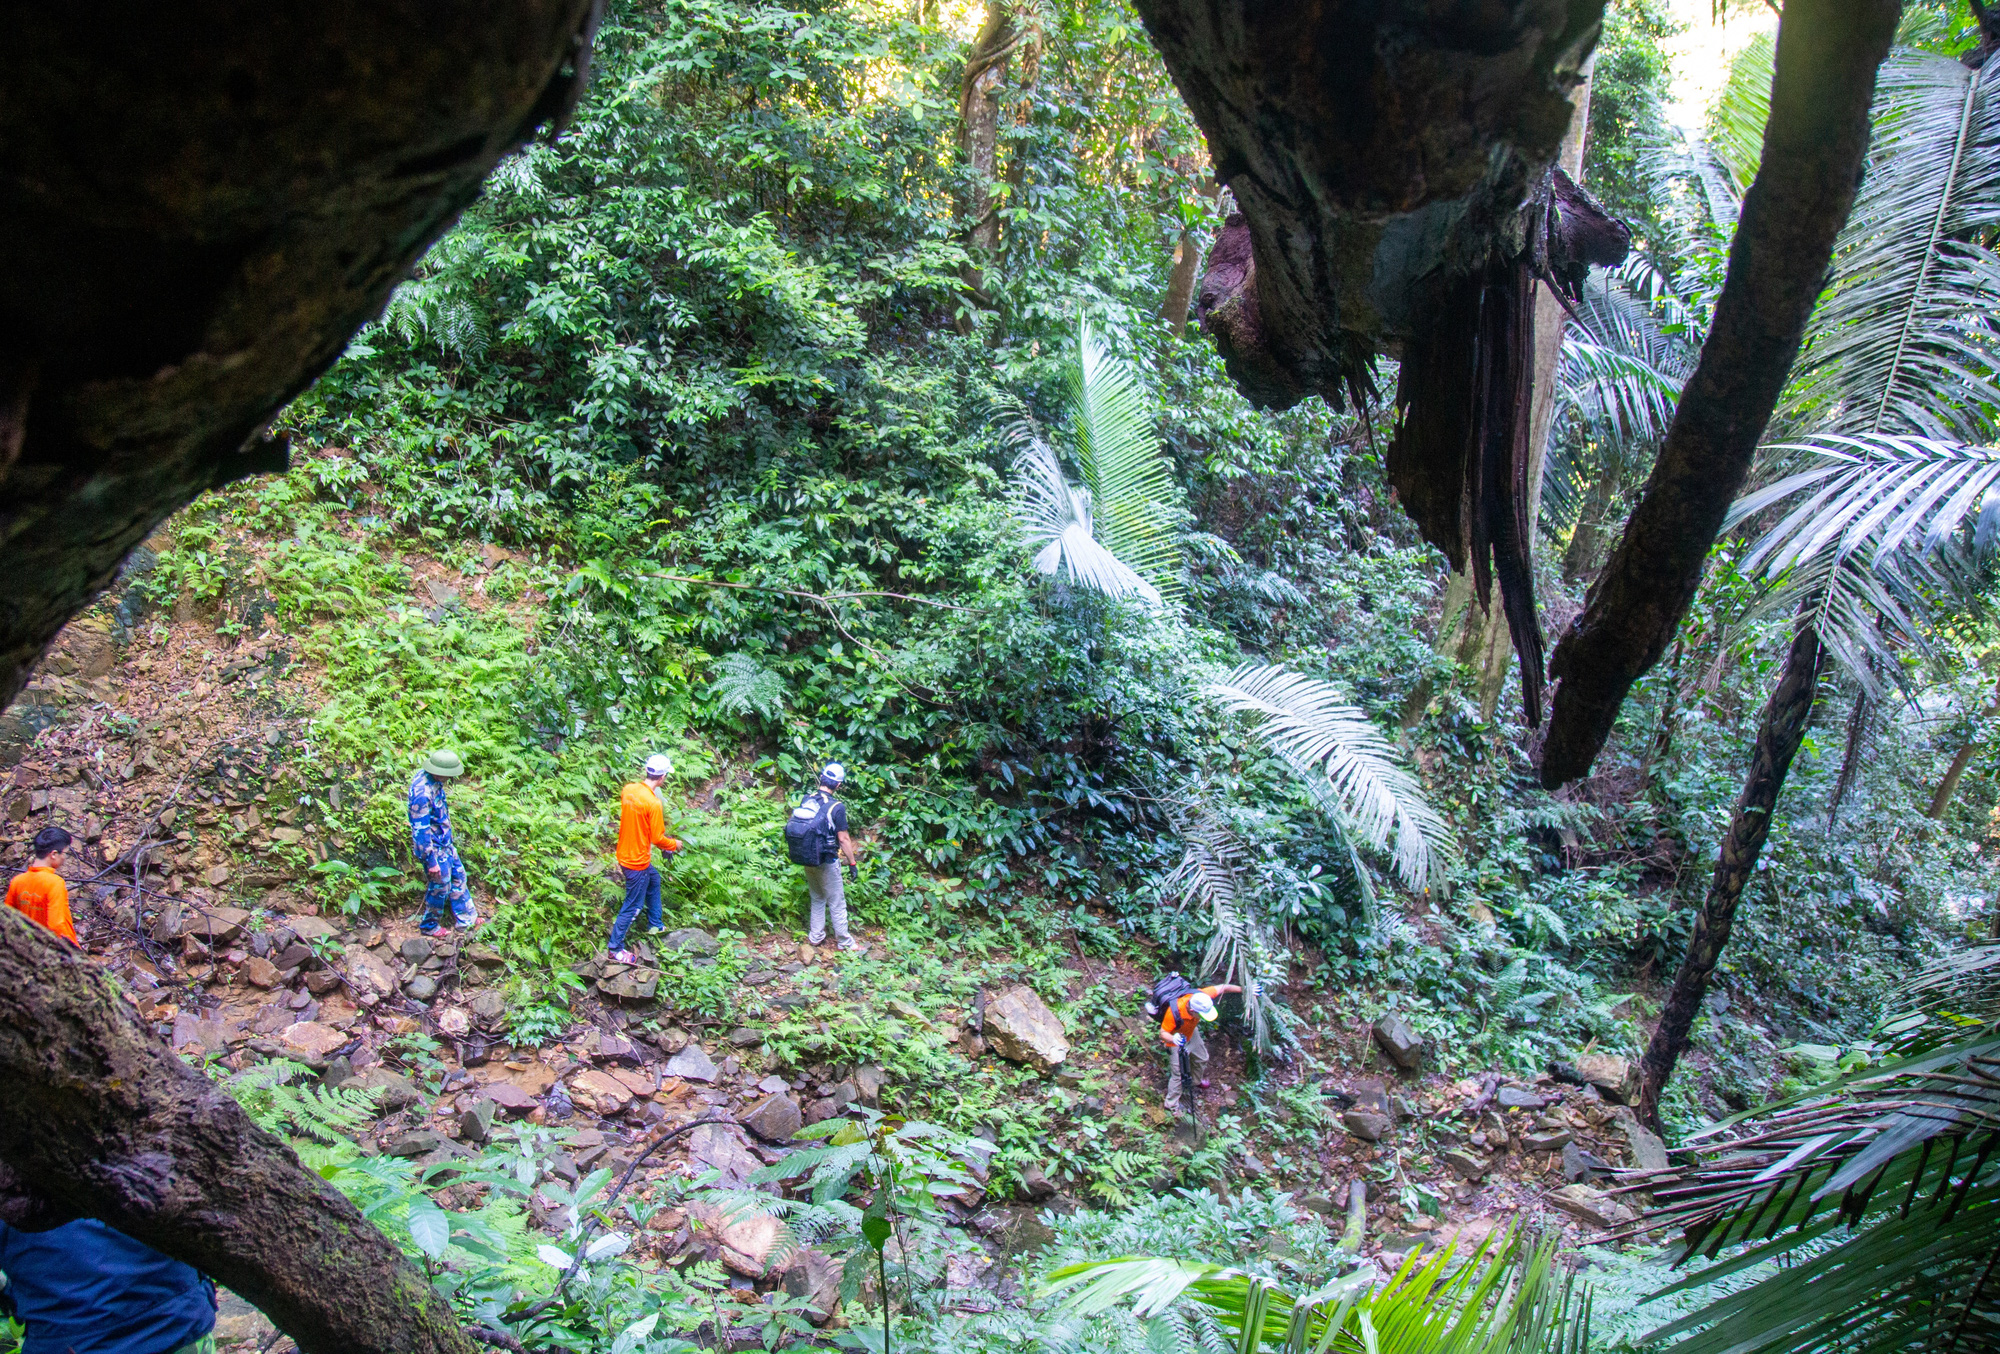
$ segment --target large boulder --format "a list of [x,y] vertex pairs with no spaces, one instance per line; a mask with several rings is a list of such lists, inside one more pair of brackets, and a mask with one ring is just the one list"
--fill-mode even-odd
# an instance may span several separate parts
[[789,1297],[807,1299],[805,1315],[815,1326],[822,1326],[831,1318],[838,1304],[842,1269],[839,1263],[821,1251],[808,1247],[795,1251],[787,1262],[782,1275],[782,1287]]
[[1628,1059],[1609,1055],[1586,1055],[1575,1058],[1573,1066],[1584,1082],[1594,1087],[1607,1099],[1619,1104],[1632,1104],[1638,1097],[1641,1082],[1638,1071]]
[[1050,1074],[1063,1065],[1069,1054],[1069,1043],[1060,1021],[1032,989],[1023,984],[1011,984],[988,996],[983,1017],[983,1033],[990,1046],[1003,1057]]
[[695,1129],[689,1136],[688,1157],[697,1174],[712,1170],[719,1172],[716,1188],[741,1190],[749,1187],[749,1177],[761,1168],[761,1162],[750,1151],[742,1130],[732,1125],[708,1122]]
[[422,1097],[414,1082],[406,1076],[383,1067],[371,1067],[363,1070],[343,1084],[343,1090],[374,1090],[379,1092],[378,1105],[383,1113],[391,1113],[416,1104]]

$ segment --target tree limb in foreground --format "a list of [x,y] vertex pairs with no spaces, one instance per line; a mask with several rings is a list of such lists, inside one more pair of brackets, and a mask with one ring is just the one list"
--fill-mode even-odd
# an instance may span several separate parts
[[1680,400],[1664,447],[1616,551],[1553,655],[1549,674],[1560,681],[1541,764],[1541,782],[1551,789],[1588,773],[1633,682],[1660,658],[1695,594],[1707,554],[1742,487],[1823,285],[1834,242],[1852,207],[1867,151],[1876,70],[1886,54],[1901,9],[1897,0],[1788,0],[1778,38],[1774,83],[1759,172],[1744,200],[1724,286],[1698,365]]
[[1784,782],[1810,722],[1825,654],[1818,635],[1811,625],[1802,623],[1790,648],[1780,680],[1766,704],[1744,784],[1720,849],[1711,884],[1690,936],[1688,948],[1663,1005],[1662,1014],[1641,1061],[1640,1118],[1659,1130],[1659,1097],[1687,1044],[1711,977],[1730,935],[1742,893],[1758,862]]
[[176,1057],[144,1025],[116,988],[83,954],[10,909],[0,908],[0,1086],[7,1088],[0,1120],[0,1161],[47,1198],[52,1213],[93,1216],[173,1258],[200,1268],[262,1310],[306,1354],[475,1354],[444,1298],[346,1198],[301,1164],[289,1147],[257,1127],[230,1095]]

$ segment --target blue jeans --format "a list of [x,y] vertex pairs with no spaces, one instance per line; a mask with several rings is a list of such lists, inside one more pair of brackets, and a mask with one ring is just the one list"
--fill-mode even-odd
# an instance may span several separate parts
[[607,947],[614,952],[623,948],[627,934],[643,907],[647,910],[650,928],[657,931],[663,927],[661,878],[657,866],[649,865],[642,870],[623,869],[626,886],[626,895],[610,934]]
[[427,933],[436,930],[448,914],[460,927],[470,928],[478,919],[470,900],[467,874],[461,861],[455,853],[439,861],[440,879],[432,880],[426,876],[427,884],[420,931]]

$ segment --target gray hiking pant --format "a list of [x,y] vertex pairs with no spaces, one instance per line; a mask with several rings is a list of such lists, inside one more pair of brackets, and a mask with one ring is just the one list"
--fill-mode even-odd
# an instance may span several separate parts
[[[1169,1048],[1169,1073],[1164,1105],[1169,1112],[1180,1113],[1182,1108],[1182,1089],[1178,1048]],[[1195,1065],[1195,1073],[1197,1080],[1205,1073],[1210,1057],[1200,1030],[1196,1029],[1187,1036],[1187,1048]],[[1190,1103],[1198,1087],[1189,1087]]]
[[841,863],[837,860],[828,864],[803,867],[811,901],[808,942],[817,946],[826,939],[829,912],[834,935],[840,941],[850,940]]

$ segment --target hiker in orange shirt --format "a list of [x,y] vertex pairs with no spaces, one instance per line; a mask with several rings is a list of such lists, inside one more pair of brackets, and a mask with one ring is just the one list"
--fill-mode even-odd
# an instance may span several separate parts
[[[1183,1089],[1190,1105],[1196,1101],[1196,1087],[1183,1088],[1178,1051],[1184,1045],[1204,1074],[1210,1057],[1199,1027],[1203,1022],[1217,1019],[1216,997],[1241,992],[1242,987],[1231,984],[1221,984],[1198,989],[1180,996],[1169,1002],[1162,1015],[1160,1038],[1169,1048],[1169,1075],[1164,1107],[1171,1113],[1180,1113]],[[1206,1087],[1207,1081],[1204,1075],[1198,1084]]]
[[12,879],[5,897],[5,904],[22,913],[31,920],[80,946],[70,913],[66,884],[58,872],[64,852],[71,846],[73,839],[70,833],[58,826],[42,829],[33,840],[28,871]]
[[654,754],[644,765],[644,781],[627,783],[621,791],[619,836],[616,857],[626,883],[626,895],[607,941],[611,958],[620,963],[636,963],[636,957],[624,947],[626,936],[642,908],[647,909],[650,928],[656,932],[663,928],[661,879],[658,868],[653,864],[652,851],[656,845],[670,856],[680,850],[682,843],[664,832],[664,807],[658,791],[671,770],[671,762],[664,754]]

